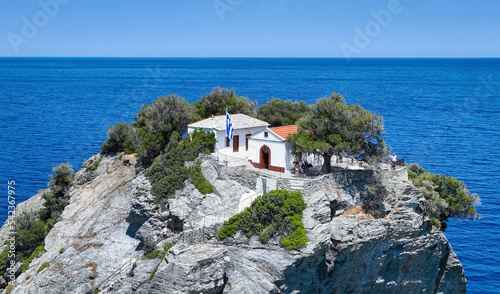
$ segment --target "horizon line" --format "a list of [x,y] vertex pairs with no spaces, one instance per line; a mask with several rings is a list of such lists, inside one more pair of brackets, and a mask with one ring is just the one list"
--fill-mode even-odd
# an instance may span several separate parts
[[151,57],[141,56],[0,56],[0,58],[118,58],[144,58],[159,59],[163,58],[167,59],[175,59],[173,58],[182,59],[234,59],[238,58],[239,59],[354,59],[352,60],[361,59],[500,59],[500,56],[496,57],[352,57],[348,58],[344,57],[295,57],[291,56],[289,57],[255,56],[250,57],[246,56],[236,56],[232,57],[224,56],[206,56],[202,57],[196,56],[155,56]]

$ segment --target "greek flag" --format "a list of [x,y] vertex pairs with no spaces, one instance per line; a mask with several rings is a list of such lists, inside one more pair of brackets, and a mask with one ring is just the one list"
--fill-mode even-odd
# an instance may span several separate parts
[[229,116],[228,110],[226,108],[226,132],[229,143],[233,138],[233,126],[231,120]]

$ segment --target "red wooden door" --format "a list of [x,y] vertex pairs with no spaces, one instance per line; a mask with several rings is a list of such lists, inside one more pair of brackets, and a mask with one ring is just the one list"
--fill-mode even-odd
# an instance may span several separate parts
[[233,138],[233,152],[239,152],[239,135],[234,135]]

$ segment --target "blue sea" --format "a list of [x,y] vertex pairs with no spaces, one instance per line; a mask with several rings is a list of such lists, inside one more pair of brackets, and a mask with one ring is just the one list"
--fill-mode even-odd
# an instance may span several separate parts
[[395,153],[410,163],[417,163],[434,173],[443,173],[463,180],[471,191],[479,194],[482,202],[477,211],[484,216],[479,221],[452,220],[445,233],[463,265],[468,282],[468,293],[500,293],[500,129],[500,59],[353,59],[349,62],[343,59],[187,58],[171,59],[109,58],[0,58],[0,98],[1,102],[0,137],[0,169],[1,173],[0,224],[7,218],[7,180],[16,180],[17,202],[21,202],[47,186],[53,166],[68,161],[77,171],[84,160],[97,153],[106,136],[107,127],[117,122],[133,122],[133,113],[138,113],[141,104],[150,103],[159,96],[176,93],[192,103],[217,86],[235,89],[237,96],[245,96],[262,104],[275,97],[285,100],[301,100],[310,103],[333,92],[341,93],[349,104],[356,103],[383,116],[386,130],[385,139]]

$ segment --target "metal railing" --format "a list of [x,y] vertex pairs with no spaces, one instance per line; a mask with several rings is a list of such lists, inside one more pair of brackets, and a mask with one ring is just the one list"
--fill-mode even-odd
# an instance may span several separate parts
[[219,152],[221,151],[217,151],[214,155],[215,158],[221,163],[226,166],[236,167],[239,166],[246,166],[250,164],[248,160],[248,158],[233,156],[223,153]]
[[109,275],[96,285],[93,286],[91,291],[87,292],[89,294],[93,294],[95,290],[96,290],[104,286],[105,286],[106,283],[111,281],[111,280],[117,276],[122,275],[124,270],[127,270],[132,271],[135,263],[138,259],[143,257],[143,253],[142,251],[138,251],[131,257],[125,262],[117,269]]
[[396,163],[396,166],[405,166],[405,158],[400,158],[402,159],[398,159]]

